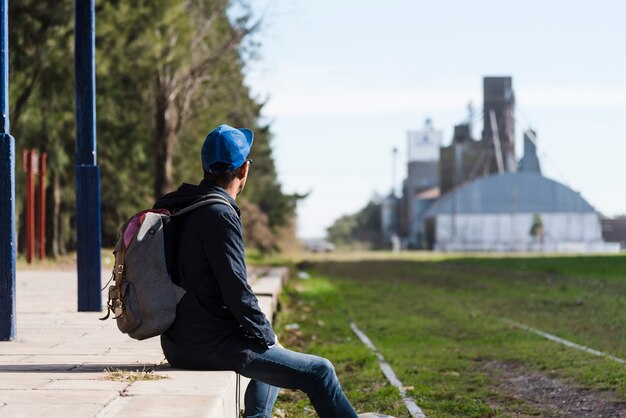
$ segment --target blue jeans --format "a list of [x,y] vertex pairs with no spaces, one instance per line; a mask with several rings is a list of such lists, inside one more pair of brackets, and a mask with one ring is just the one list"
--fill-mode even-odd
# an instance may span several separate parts
[[238,373],[252,379],[245,393],[245,418],[271,418],[272,408],[277,397],[279,388],[296,389],[301,390],[306,393],[320,418],[356,418],[357,414],[345,396],[337,378],[332,364],[327,360],[317,356],[299,353],[275,346],[260,355]]

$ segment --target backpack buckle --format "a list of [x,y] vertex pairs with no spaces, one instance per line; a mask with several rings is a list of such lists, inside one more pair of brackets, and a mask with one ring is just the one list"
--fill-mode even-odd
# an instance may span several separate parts
[[114,315],[113,319],[121,317],[124,313],[125,306],[121,296],[121,289],[115,285],[109,287],[109,298],[107,304],[108,309],[110,314],[112,312]]
[[116,319],[124,315],[124,304],[122,300],[118,298],[119,299],[115,299],[111,300],[110,308],[114,315],[113,319]]

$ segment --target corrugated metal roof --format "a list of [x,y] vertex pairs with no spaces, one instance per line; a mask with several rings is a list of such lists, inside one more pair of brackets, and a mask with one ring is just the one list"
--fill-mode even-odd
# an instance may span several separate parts
[[576,212],[595,212],[594,208],[578,193],[564,185],[535,173],[517,172],[480,178],[444,195],[433,204],[425,214],[425,218],[431,217],[439,213],[452,213],[454,201],[457,213],[503,213]]

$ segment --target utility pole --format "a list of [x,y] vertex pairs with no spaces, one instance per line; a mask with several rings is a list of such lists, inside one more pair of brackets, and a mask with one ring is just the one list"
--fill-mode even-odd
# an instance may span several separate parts
[[96,157],[95,54],[95,0],[75,0],[75,68],[76,90],[76,209],[78,286],[78,311],[102,311],[101,293],[101,223],[100,200],[100,175]]
[[16,333],[15,297],[16,283],[16,235],[15,212],[15,140],[10,134],[9,111],[8,49],[9,45],[8,34],[8,0],[0,0],[0,341],[7,341],[15,339]]
[[46,249],[46,205],[45,180],[47,168],[46,162],[47,160],[47,152],[42,152],[39,159],[39,166],[38,170],[39,174],[38,192],[38,201],[37,212],[39,229],[38,232],[38,242],[39,246],[38,251],[39,260],[42,261],[45,259]]
[[396,186],[396,167],[398,150],[397,147],[393,147],[392,150],[392,188],[391,192],[393,197],[396,197],[396,192],[395,194]]

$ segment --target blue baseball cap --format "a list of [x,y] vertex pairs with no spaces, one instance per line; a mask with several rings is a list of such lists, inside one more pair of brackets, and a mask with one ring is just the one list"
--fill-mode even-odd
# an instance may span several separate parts
[[[211,173],[220,173],[233,170],[243,165],[253,143],[254,135],[250,129],[242,128],[237,129],[224,124],[222,124],[210,132],[207,136],[203,144],[201,151],[202,164],[206,172]],[[227,167],[221,167],[217,168],[212,166],[217,163],[221,163]]]

